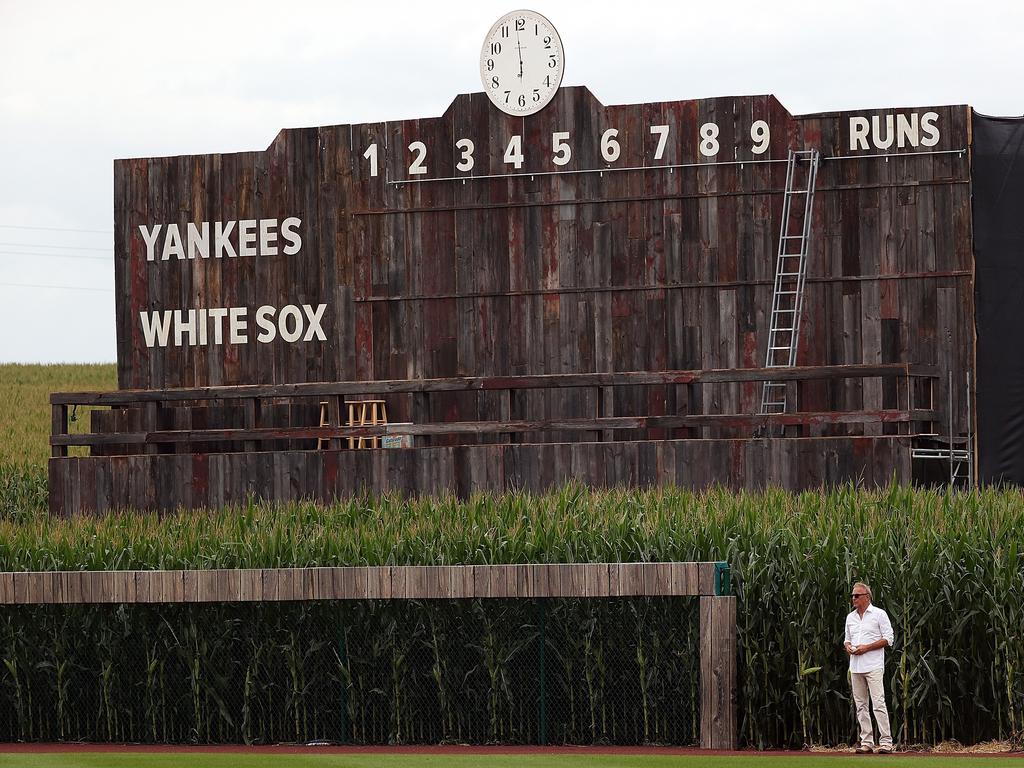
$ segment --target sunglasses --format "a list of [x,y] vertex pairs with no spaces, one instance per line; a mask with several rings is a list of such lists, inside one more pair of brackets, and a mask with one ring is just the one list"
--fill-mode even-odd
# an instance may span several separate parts
[[866,593],[853,593],[849,596],[854,599],[866,596],[868,594]]

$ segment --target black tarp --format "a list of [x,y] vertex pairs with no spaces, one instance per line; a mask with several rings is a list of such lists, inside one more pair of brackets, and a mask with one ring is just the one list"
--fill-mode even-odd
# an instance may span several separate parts
[[1024,118],[994,118],[975,113],[973,117],[972,181],[973,185],[973,219],[976,278],[977,379],[976,392],[979,480],[984,483],[1010,483],[1024,486]]

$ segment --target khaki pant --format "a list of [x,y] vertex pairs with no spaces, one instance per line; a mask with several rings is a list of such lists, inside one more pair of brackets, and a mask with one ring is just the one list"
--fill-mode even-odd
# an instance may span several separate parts
[[851,682],[860,734],[860,746],[874,747],[873,731],[869,709],[869,699],[873,709],[879,732],[878,746],[883,747],[892,747],[890,724],[883,690],[883,669],[881,668],[865,673],[851,673]]

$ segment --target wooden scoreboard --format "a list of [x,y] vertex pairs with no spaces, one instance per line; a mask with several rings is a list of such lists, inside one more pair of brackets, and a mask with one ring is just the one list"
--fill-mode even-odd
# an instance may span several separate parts
[[[481,73],[488,92],[458,95],[441,117],[282,131],[263,152],[119,160],[114,165],[118,394],[55,396],[51,507],[56,511],[213,505],[253,496],[328,499],[364,490],[435,493],[550,487],[575,477],[593,485],[654,484],[813,487],[823,483],[909,481],[919,435],[937,433],[970,443],[975,340],[971,197],[971,110],[964,105],[891,108],[794,116],[771,95],[605,106],[585,87],[563,87],[529,71],[561,55],[560,40],[546,59],[491,58],[502,29],[496,24],[482,52]],[[795,368],[771,372],[790,392],[786,412],[764,417],[761,403],[787,196],[789,154],[807,148],[819,152]],[[391,424],[353,430],[344,419],[347,401],[383,400]],[[67,436],[65,410],[76,403],[111,406],[94,412],[91,437]],[[384,438],[389,432],[405,435],[409,447],[355,451],[357,437]],[[69,457],[67,445],[90,445],[92,456]]]
[[[481,94],[460,95],[441,118],[282,131],[265,152],[128,160],[115,162],[116,273],[119,385],[141,389],[268,383],[750,367],[763,365],[788,148],[816,147],[822,154],[815,204],[800,364],[814,365],[886,362],[945,363],[966,371],[970,357],[972,304],[967,107],[927,107],[794,117],[771,95],[604,107],[585,87],[567,87],[540,113],[524,118],[502,114]],[[742,412],[757,406],[742,400],[732,404]]]

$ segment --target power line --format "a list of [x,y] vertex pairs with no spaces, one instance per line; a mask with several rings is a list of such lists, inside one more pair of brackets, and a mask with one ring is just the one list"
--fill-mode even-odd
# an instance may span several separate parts
[[36,252],[30,253],[26,252],[10,251],[0,250],[0,255],[52,258],[62,258],[78,260],[90,260],[101,261],[110,264],[114,263],[110,256],[93,256],[81,254],[72,254],[40,253]]
[[78,290],[98,292],[113,292],[113,289],[98,288],[79,286],[66,286],[54,285],[34,284],[12,283],[0,282],[0,286],[9,287],[34,288],[66,290]]
[[0,246],[15,247],[48,248],[67,250],[77,250],[100,251],[110,252],[110,247],[93,247],[71,246],[52,244],[39,244],[16,242],[0,242]]
[[73,232],[104,234],[112,234],[114,230],[105,230],[83,229],[72,228],[44,227],[28,226],[5,224],[0,224],[0,229],[16,229],[21,230],[44,231]]

